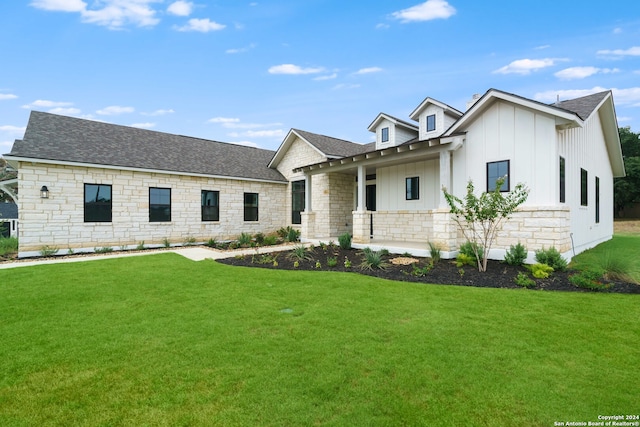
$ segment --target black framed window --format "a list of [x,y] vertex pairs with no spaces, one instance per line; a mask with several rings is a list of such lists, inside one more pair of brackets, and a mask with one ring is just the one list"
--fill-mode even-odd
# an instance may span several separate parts
[[580,179],[581,184],[580,189],[581,187],[581,194],[580,198],[581,202],[581,206],[588,206],[588,175],[587,171],[581,168],[580,170],[581,176],[581,181]]
[[387,127],[381,129],[381,142],[388,142],[389,140],[389,128]]
[[595,177],[595,222],[598,223],[600,222],[600,181],[599,177]]
[[112,186],[104,184],[84,184],[84,222],[112,222]]
[[559,157],[559,199],[560,203],[565,203],[566,199],[566,163],[564,157]]
[[244,193],[244,221],[258,221],[258,193]]
[[149,222],[171,222],[171,188],[159,188],[151,187],[149,190]]
[[426,128],[427,132],[432,131],[434,131],[436,128],[436,117],[434,113],[433,115],[426,116]]
[[419,200],[419,177],[407,177],[406,180],[406,200]]
[[219,221],[219,191],[201,190],[201,221]]
[[301,224],[301,213],[305,208],[305,180],[301,180],[292,182],[292,224]]
[[505,160],[503,161],[491,162],[487,163],[487,192],[495,191],[496,187],[496,181],[500,178],[505,178],[505,179],[500,189],[501,192],[506,192],[510,191],[509,181],[510,181],[510,160]]

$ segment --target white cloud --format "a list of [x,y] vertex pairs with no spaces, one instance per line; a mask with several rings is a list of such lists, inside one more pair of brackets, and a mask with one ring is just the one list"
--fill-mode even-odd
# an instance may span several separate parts
[[266,130],[254,131],[250,130],[244,133],[246,137],[256,137],[261,138],[265,137],[270,138],[281,138],[285,136],[285,132],[281,129],[277,129],[273,130]]
[[156,123],[148,122],[144,122],[146,123],[135,123],[130,125],[131,127],[144,129],[148,129],[152,128],[156,126]]
[[363,68],[354,73],[355,74],[359,75],[363,74],[367,74],[379,72],[383,71],[383,69],[379,67],[369,67],[367,68]]
[[321,76],[315,78],[312,80],[320,81],[329,80],[337,78],[337,73],[333,73],[333,74]]
[[76,116],[80,114],[81,110],[77,108],[69,107],[56,107],[58,108],[53,108],[49,110],[50,113],[62,115],[72,116]]
[[623,32],[622,28],[616,27],[618,28],[616,28],[612,31],[614,35],[615,34],[621,34]]
[[561,100],[573,99],[608,90],[612,90],[615,103],[619,105],[625,105],[640,106],[640,87],[635,87],[623,89],[611,88],[607,88],[596,86],[590,89],[558,90],[541,92],[534,94],[534,99],[543,102],[555,102],[558,96],[559,96]]
[[127,113],[132,113],[136,110],[132,107],[114,106],[109,106],[95,112],[100,115],[117,115]]
[[246,52],[254,48],[255,48],[256,45],[252,43],[248,46],[242,48],[228,49],[224,52],[228,54],[233,54],[242,53]]
[[218,31],[223,29],[227,26],[217,23],[207,18],[205,19],[200,19],[194,18],[189,20],[187,25],[180,27],[176,27],[177,30],[183,32],[188,32],[193,31],[206,33],[212,31]]
[[3,125],[1,126],[0,127],[0,132],[4,132],[12,134],[22,134],[26,131],[26,127],[21,127],[9,125]]
[[169,114],[173,114],[175,111],[172,109],[164,110],[166,109],[160,109],[155,111],[147,113],[144,112],[140,114],[146,116],[157,116]]
[[542,46],[538,46],[533,49],[535,50],[543,50],[551,47],[549,46],[551,45],[540,45]]
[[14,99],[18,98],[18,96],[14,94],[0,94],[0,100],[7,100]]
[[79,12],[83,22],[105,26],[111,29],[120,29],[128,24],[132,24],[143,27],[155,25],[161,21],[155,17],[156,11],[151,7],[151,3],[155,3],[159,0],[104,0],[91,3],[94,8],[89,9],[86,2],[79,0],[35,0],[30,4],[37,8],[51,11],[74,12]]
[[282,65],[273,66],[269,68],[268,72],[271,74],[287,74],[291,75],[310,74],[315,74],[323,72],[325,68],[319,67],[314,67],[304,68],[297,65],[291,64],[280,64]]
[[513,73],[516,74],[527,75],[534,71],[544,68],[549,67],[554,65],[557,60],[550,58],[546,58],[542,59],[524,59],[516,60],[512,62],[508,65],[494,71],[494,73],[505,74],[509,74]]
[[193,3],[181,0],[176,1],[168,6],[167,11],[171,14],[178,16],[188,16],[192,13],[193,9]]
[[620,71],[619,69],[615,68],[611,69],[607,68],[600,68],[589,66],[587,67],[570,67],[554,73],[555,76],[561,79],[566,80],[580,79],[588,77],[595,74],[603,74],[616,73]]
[[387,29],[391,26],[385,23],[379,23],[374,27],[377,29]]
[[640,56],[640,46],[635,46],[628,49],[603,50],[598,50],[597,53],[598,55],[618,57],[629,56]]
[[447,19],[456,13],[456,9],[450,5],[446,0],[429,0],[425,2],[406,9],[391,13],[392,17],[399,20],[403,23],[425,21],[437,19]]
[[24,105],[21,107],[27,109],[50,108],[65,107],[69,107],[74,104],[70,102],[61,102],[46,100],[37,100],[29,104]]
[[53,11],[72,12],[81,12],[85,10],[87,5],[84,1],[78,0],[33,0],[30,5],[37,8],[45,10]]
[[233,144],[245,146],[256,148],[260,147],[259,146],[258,144],[250,141],[236,141],[231,143]]
[[213,118],[212,118],[207,121],[209,123],[219,123],[224,125],[232,123],[236,123],[240,122],[240,119],[238,118],[217,117]]

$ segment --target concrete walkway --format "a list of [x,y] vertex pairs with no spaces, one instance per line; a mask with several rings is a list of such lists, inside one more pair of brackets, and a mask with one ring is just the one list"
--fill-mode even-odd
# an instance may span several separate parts
[[194,247],[181,247],[173,249],[165,249],[137,251],[102,254],[87,254],[87,256],[54,257],[50,258],[22,260],[11,262],[0,263],[0,269],[5,269],[38,265],[42,265],[58,263],[67,263],[100,260],[126,257],[150,255],[169,252],[176,253],[194,261],[201,261],[207,259],[221,259],[234,257],[238,255],[250,255],[291,250],[295,246],[292,244],[272,246],[226,251],[222,251],[200,246]]

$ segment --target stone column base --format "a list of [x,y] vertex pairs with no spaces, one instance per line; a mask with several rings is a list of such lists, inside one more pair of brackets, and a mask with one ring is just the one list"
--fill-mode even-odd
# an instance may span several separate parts
[[352,211],[353,225],[353,231],[352,242],[354,243],[365,244],[370,242],[370,235],[371,213],[370,211]]

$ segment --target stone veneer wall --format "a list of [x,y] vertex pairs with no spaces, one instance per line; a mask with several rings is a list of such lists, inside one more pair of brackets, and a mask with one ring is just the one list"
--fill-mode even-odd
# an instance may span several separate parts
[[[570,209],[566,207],[528,207],[519,209],[509,220],[504,222],[493,245],[490,258],[501,259],[512,244],[522,243],[528,249],[531,262],[536,249],[554,247],[564,254],[570,254],[572,248],[570,232]],[[426,211],[388,211],[366,212],[366,216],[373,212],[374,240],[418,242],[431,242],[437,244],[444,253],[454,256],[459,247],[466,240],[446,208]],[[368,237],[368,218],[357,216],[360,220],[354,230]],[[365,243],[369,240],[359,235],[355,240],[359,243]]]
[[[58,247],[64,253],[70,248],[75,251],[91,250],[102,247],[131,247],[143,242],[147,245],[160,245],[166,239],[179,245],[189,238],[205,241],[211,238],[222,240],[235,238],[241,233],[273,232],[288,223],[287,213],[282,202],[286,196],[287,184],[175,175],[82,167],[36,164],[22,162],[19,169],[20,194],[19,203],[19,256],[37,255],[42,247],[46,245]],[[112,185],[112,223],[84,223],[84,183]],[[171,222],[149,222],[149,187],[171,188]],[[220,191],[220,222],[201,222],[201,190]],[[244,222],[243,192],[254,192],[259,194],[259,222]],[[45,184],[50,191],[49,199],[40,199],[39,188]]]

